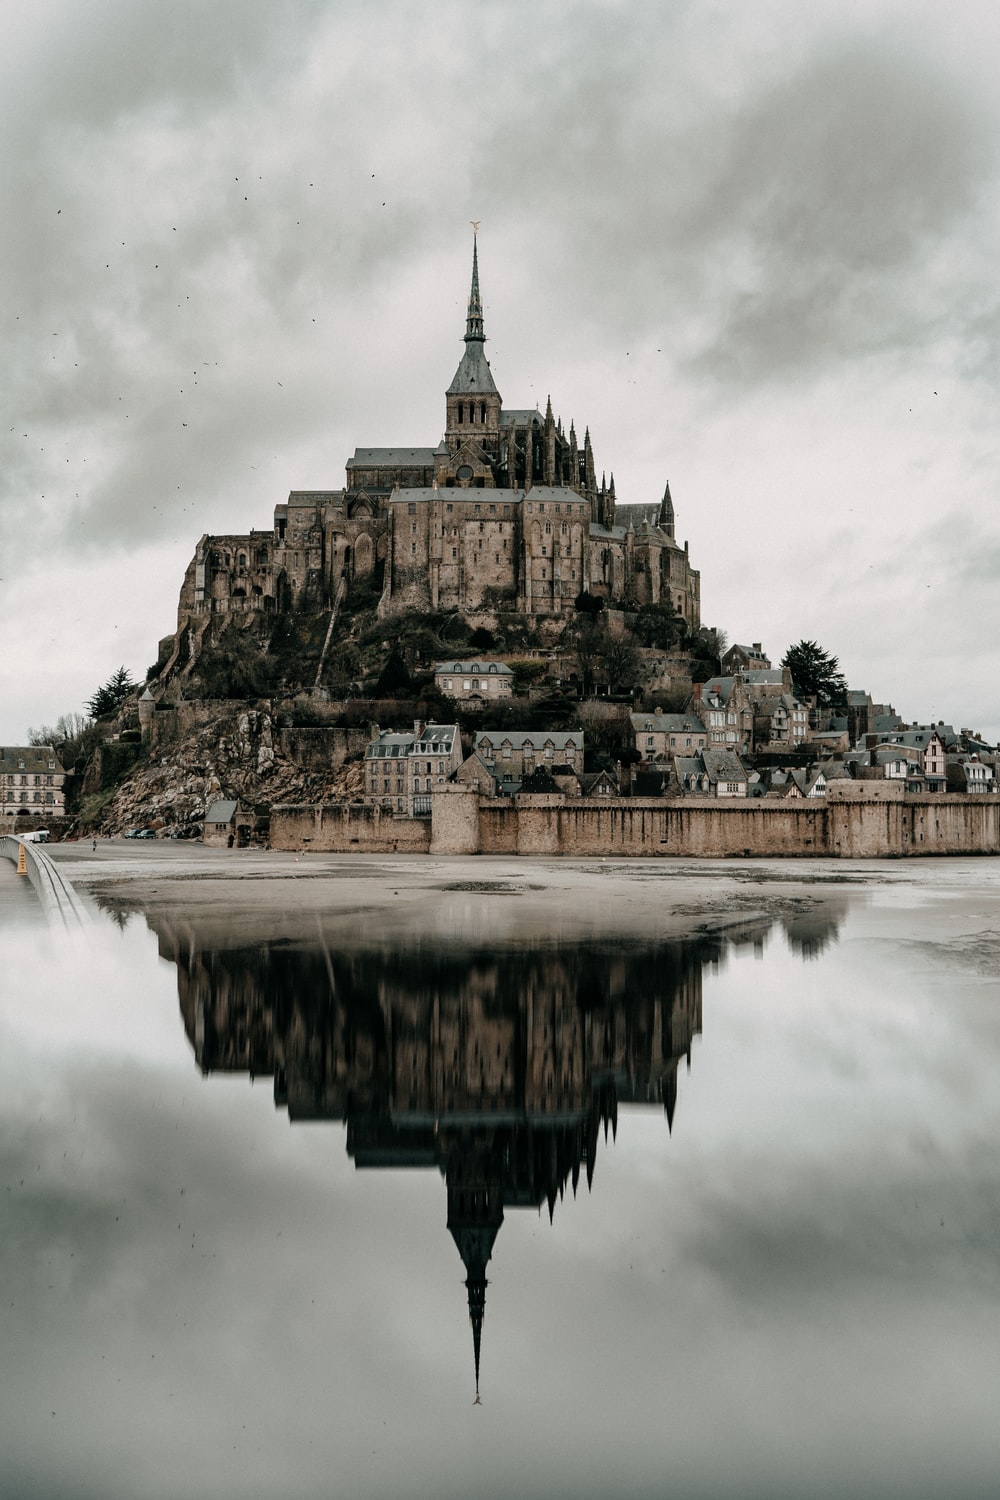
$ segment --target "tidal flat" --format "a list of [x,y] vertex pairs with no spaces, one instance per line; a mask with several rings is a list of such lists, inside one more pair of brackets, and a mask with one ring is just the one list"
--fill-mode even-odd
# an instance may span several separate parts
[[640,862],[306,856],[117,843],[55,845],[50,853],[88,899],[94,918],[85,934],[59,936],[7,907],[0,1000],[0,1184],[4,1205],[0,1450],[6,1489],[22,1497],[403,1495],[992,1496],[1000,1461],[994,1406],[1000,1368],[1000,868],[995,860]]

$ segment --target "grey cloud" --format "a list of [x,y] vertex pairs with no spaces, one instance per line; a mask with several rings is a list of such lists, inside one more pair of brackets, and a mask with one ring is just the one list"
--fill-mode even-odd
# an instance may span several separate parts
[[106,0],[86,5],[66,0],[44,7],[31,28],[12,28],[7,55],[10,78],[5,93],[10,118],[20,117],[23,131],[49,130],[63,123],[94,124],[153,107],[184,108],[200,102],[215,102],[250,86],[255,73],[272,77],[299,63],[307,35],[302,30],[323,7],[261,0],[218,0],[207,8],[195,0],[182,0],[168,7],[137,6],[129,0]]
[[[936,62],[896,38],[877,37],[795,59],[783,80],[751,67],[735,99],[705,87],[684,99],[671,96],[656,65],[648,66],[630,88],[607,87],[591,98],[588,79],[531,100],[500,155],[501,195],[522,186],[539,209],[550,186],[562,211],[557,233],[577,275],[590,280],[605,318],[609,304],[631,335],[660,329],[689,373],[723,381],[777,378],[875,348],[904,346],[935,333],[969,290],[960,283],[928,290],[920,284],[929,251],[974,209],[995,168],[992,121],[984,96],[958,88]],[[523,169],[531,141],[545,141],[553,156],[551,176],[532,180]],[[627,258],[628,275],[614,274]]]

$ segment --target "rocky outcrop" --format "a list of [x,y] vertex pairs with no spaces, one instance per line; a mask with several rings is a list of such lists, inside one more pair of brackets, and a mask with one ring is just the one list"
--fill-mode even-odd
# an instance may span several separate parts
[[[275,802],[347,802],[360,799],[364,784],[362,745],[367,731],[353,731],[359,742],[355,748],[343,730],[311,730],[308,737],[308,755],[297,757],[298,738],[276,728],[270,710],[227,705],[225,711],[207,717],[183,735],[153,745],[121,782],[100,817],[100,831],[107,835],[119,834],[136,825],[168,828],[199,823],[212,802],[221,798],[238,799],[246,809],[264,812]],[[324,755],[323,736],[330,741]]]

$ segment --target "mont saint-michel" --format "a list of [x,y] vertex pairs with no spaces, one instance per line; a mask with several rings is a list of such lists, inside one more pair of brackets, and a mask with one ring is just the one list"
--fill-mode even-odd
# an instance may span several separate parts
[[757,854],[871,856],[995,851],[1000,845],[997,752],[970,727],[902,719],[891,704],[847,683],[834,654],[804,639],[774,665],[762,640],[728,645],[723,630],[702,624],[700,574],[679,536],[671,491],[619,501],[611,465],[599,472],[589,423],[565,422],[552,407],[506,406],[487,360],[478,239],[475,234],[462,353],[443,395],[443,435],[426,446],[356,447],[336,488],[292,491],[275,506],[270,528],[201,536],[181,584],[176,624],[140,687],[121,668],[90,701],[94,722],[67,733],[35,732],[31,746],[5,748],[0,790],[4,827],[194,837],[227,845],[379,853],[743,856]]
[[379,613],[404,610],[513,611],[538,619],[571,615],[576,597],[587,591],[610,604],[668,604],[691,630],[700,626],[699,573],[690,566],[687,546],[678,545],[669,484],[657,502],[617,506],[613,473],[599,480],[588,426],[580,440],[573,420],[567,431],[548,400],[545,411],[504,406],[489,366],[479,281],[478,246],[474,243],[464,353],[445,394],[444,435],[433,447],[358,447],[347,462],[344,487],[327,491],[294,491],[275,509],[273,530],[202,537],[186,575],[179,606],[179,626],[228,611],[319,611],[335,608],[355,587],[371,583],[379,593]]

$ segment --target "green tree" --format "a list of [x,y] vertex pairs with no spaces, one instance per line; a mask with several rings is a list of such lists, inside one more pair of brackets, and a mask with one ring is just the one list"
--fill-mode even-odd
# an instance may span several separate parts
[[381,698],[402,697],[412,692],[413,682],[402,653],[397,647],[392,648],[374,688],[374,697]]
[[85,705],[91,717],[95,719],[104,719],[111,718],[135,689],[135,684],[124,666],[120,666],[103,686],[99,687]]
[[814,697],[820,706],[838,706],[846,703],[847,685],[845,677],[839,670],[838,658],[823,650],[816,641],[803,640],[789,647],[780,665],[790,671],[795,692],[801,697]]
[[685,621],[672,606],[661,604],[645,604],[640,607],[630,626],[643,646],[671,651],[685,633]]

